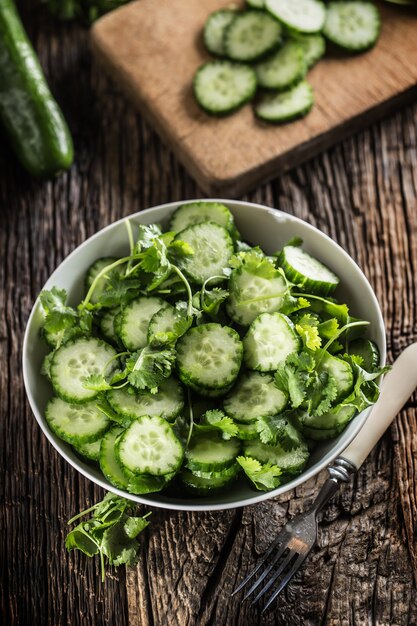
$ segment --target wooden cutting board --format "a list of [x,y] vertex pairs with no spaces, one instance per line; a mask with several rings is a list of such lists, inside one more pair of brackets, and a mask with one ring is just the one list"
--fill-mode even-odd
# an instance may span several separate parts
[[305,118],[290,124],[274,126],[255,120],[251,106],[246,106],[236,114],[223,118],[213,118],[201,111],[194,98],[191,85],[195,69],[209,57],[202,44],[202,28],[207,17],[211,12],[227,5],[227,0],[138,0],[109,14],[97,22],[92,30],[93,50],[104,66],[148,119],[206,193],[213,196],[235,197],[301,162],[337,141],[393,110],[399,103],[413,99],[417,94],[417,14],[393,5],[381,5],[382,19],[382,34],[377,46],[368,53],[352,57],[327,58],[310,71],[308,78],[314,88],[316,103],[311,113]]

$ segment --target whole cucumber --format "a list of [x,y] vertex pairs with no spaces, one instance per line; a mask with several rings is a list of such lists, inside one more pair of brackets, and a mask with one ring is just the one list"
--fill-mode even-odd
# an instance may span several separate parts
[[29,41],[14,4],[13,0],[0,0],[0,119],[8,134],[14,151],[25,168],[34,176],[42,178],[51,177],[70,167],[73,161],[73,145],[70,133],[62,113],[50,91],[37,57]]

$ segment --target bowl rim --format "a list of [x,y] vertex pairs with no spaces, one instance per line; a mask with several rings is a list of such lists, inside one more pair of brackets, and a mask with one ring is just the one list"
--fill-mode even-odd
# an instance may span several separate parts
[[[60,444],[61,440],[44,424],[31,389],[28,367],[28,349],[30,330],[40,302],[39,293],[34,302],[26,325],[22,348],[22,367],[25,390],[32,412],[42,431],[59,454],[76,470],[89,480],[106,490],[140,504],[168,510],[198,512],[228,510],[256,504],[291,491],[315,476],[332,463],[335,458],[343,452],[360,431],[369,415],[372,407],[367,408],[355,417],[355,423],[351,422],[349,435],[331,450],[320,460],[292,480],[270,491],[264,492],[257,492],[249,499],[223,503],[194,504],[169,502],[154,500],[147,497],[128,493],[112,485],[104,479],[98,478],[90,473],[87,467],[70,457]],[[196,202],[216,202],[239,207],[248,207],[285,216],[291,220],[300,223],[309,230],[318,233],[338,249],[338,253],[357,268],[368,288],[370,297],[373,302],[382,334],[382,345],[378,345],[380,352],[380,364],[384,366],[386,358],[386,329],[380,305],[373,289],[363,271],[353,258],[331,237],[308,222],[285,211],[257,203],[239,200],[219,198],[198,198],[159,204],[125,216],[111,223],[99,230],[77,246],[63,259],[50,275],[41,290],[50,283],[63,264],[68,262],[93,241],[122,223],[127,219],[138,219],[157,210],[174,210],[181,205]],[[158,493],[148,495],[157,497]]]

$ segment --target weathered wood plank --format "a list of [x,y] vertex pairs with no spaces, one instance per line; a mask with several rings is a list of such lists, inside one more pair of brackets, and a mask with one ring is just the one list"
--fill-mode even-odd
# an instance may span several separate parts
[[[201,193],[174,158],[95,66],[91,67],[85,32],[77,26],[57,24],[25,2],[25,18],[53,87],[63,104],[75,137],[77,161],[70,173],[51,184],[32,183],[19,169],[2,140],[0,148],[0,312],[0,433],[4,452],[0,464],[0,613],[3,624],[156,626],[180,625],[252,626],[258,623],[270,625],[417,625],[416,591],[412,580],[417,568],[415,537],[417,506],[417,419],[415,402],[402,412],[350,486],[345,486],[325,512],[315,553],[265,620],[238,598],[230,600],[229,591],[252,565],[287,518],[306,507],[324,478],[324,474],[281,498],[241,510],[198,515],[154,510],[152,522],[143,539],[143,557],[137,569],[112,572],[102,586],[98,564],[76,554],[65,553],[66,519],[104,494],[71,469],[46,441],[28,409],[23,390],[20,360],[22,334],[33,300],[54,267],[78,244],[101,227],[133,211],[166,201],[196,197]],[[417,106],[412,106],[247,196],[250,200],[281,208],[313,223],[338,240],[360,264],[379,295],[387,327],[390,358],[417,337],[415,270],[417,266]]]

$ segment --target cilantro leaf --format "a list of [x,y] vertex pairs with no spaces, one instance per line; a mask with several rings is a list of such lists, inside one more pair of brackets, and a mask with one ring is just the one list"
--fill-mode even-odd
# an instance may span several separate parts
[[226,290],[215,286],[212,290],[202,290],[200,298],[201,300],[201,308],[205,313],[211,317],[215,318],[219,311],[220,305],[226,300],[230,293]]
[[67,295],[66,291],[54,287],[50,290],[43,290],[39,297],[43,309],[46,315],[43,326],[48,332],[55,333],[66,330],[73,327],[77,323],[78,317],[76,310],[71,307],[66,305]]
[[275,267],[274,262],[267,258],[259,248],[254,248],[248,252],[243,252],[235,255],[230,259],[229,264],[234,270],[240,267],[244,267],[245,270],[255,276],[267,279],[275,278],[278,274],[278,271]]
[[147,345],[142,349],[134,353],[127,359],[126,364],[127,379],[132,386],[139,390],[148,389],[153,393],[156,393],[161,382],[171,374],[176,356],[175,350],[171,348],[163,348]]
[[103,500],[87,510],[80,513],[70,520],[69,524],[88,513],[93,512],[92,516],[89,520],[81,522],[66,536],[66,550],[78,549],[90,557],[100,554],[102,567],[102,578],[104,581],[104,557],[107,557],[108,563],[117,566],[123,564],[131,565],[137,562],[139,549],[138,534],[143,531],[149,523],[146,518],[150,513],[143,517],[139,517],[130,514],[131,502],[124,498],[108,493]]
[[102,391],[111,390],[112,386],[107,382],[103,374],[91,374],[83,379],[83,387],[90,390],[98,391]]
[[238,435],[238,426],[234,423],[233,419],[225,415],[225,414],[222,410],[215,409],[209,410],[204,413],[201,419],[201,424],[195,426],[196,430],[220,430],[222,435],[223,439],[227,440]]
[[296,331],[301,337],[305,347],[313,351],[321,347],[321,339],[319,335],[318,322],[317,318],[308,313],[303,315],[295,326]]
[[262,464],[258,461],[250,457],[238,456],[236,460],[241,466],[247,476],[258,490],[265,491],[276,488],[280,483],[280,478],[282,471],[279,467],[270,463]]

